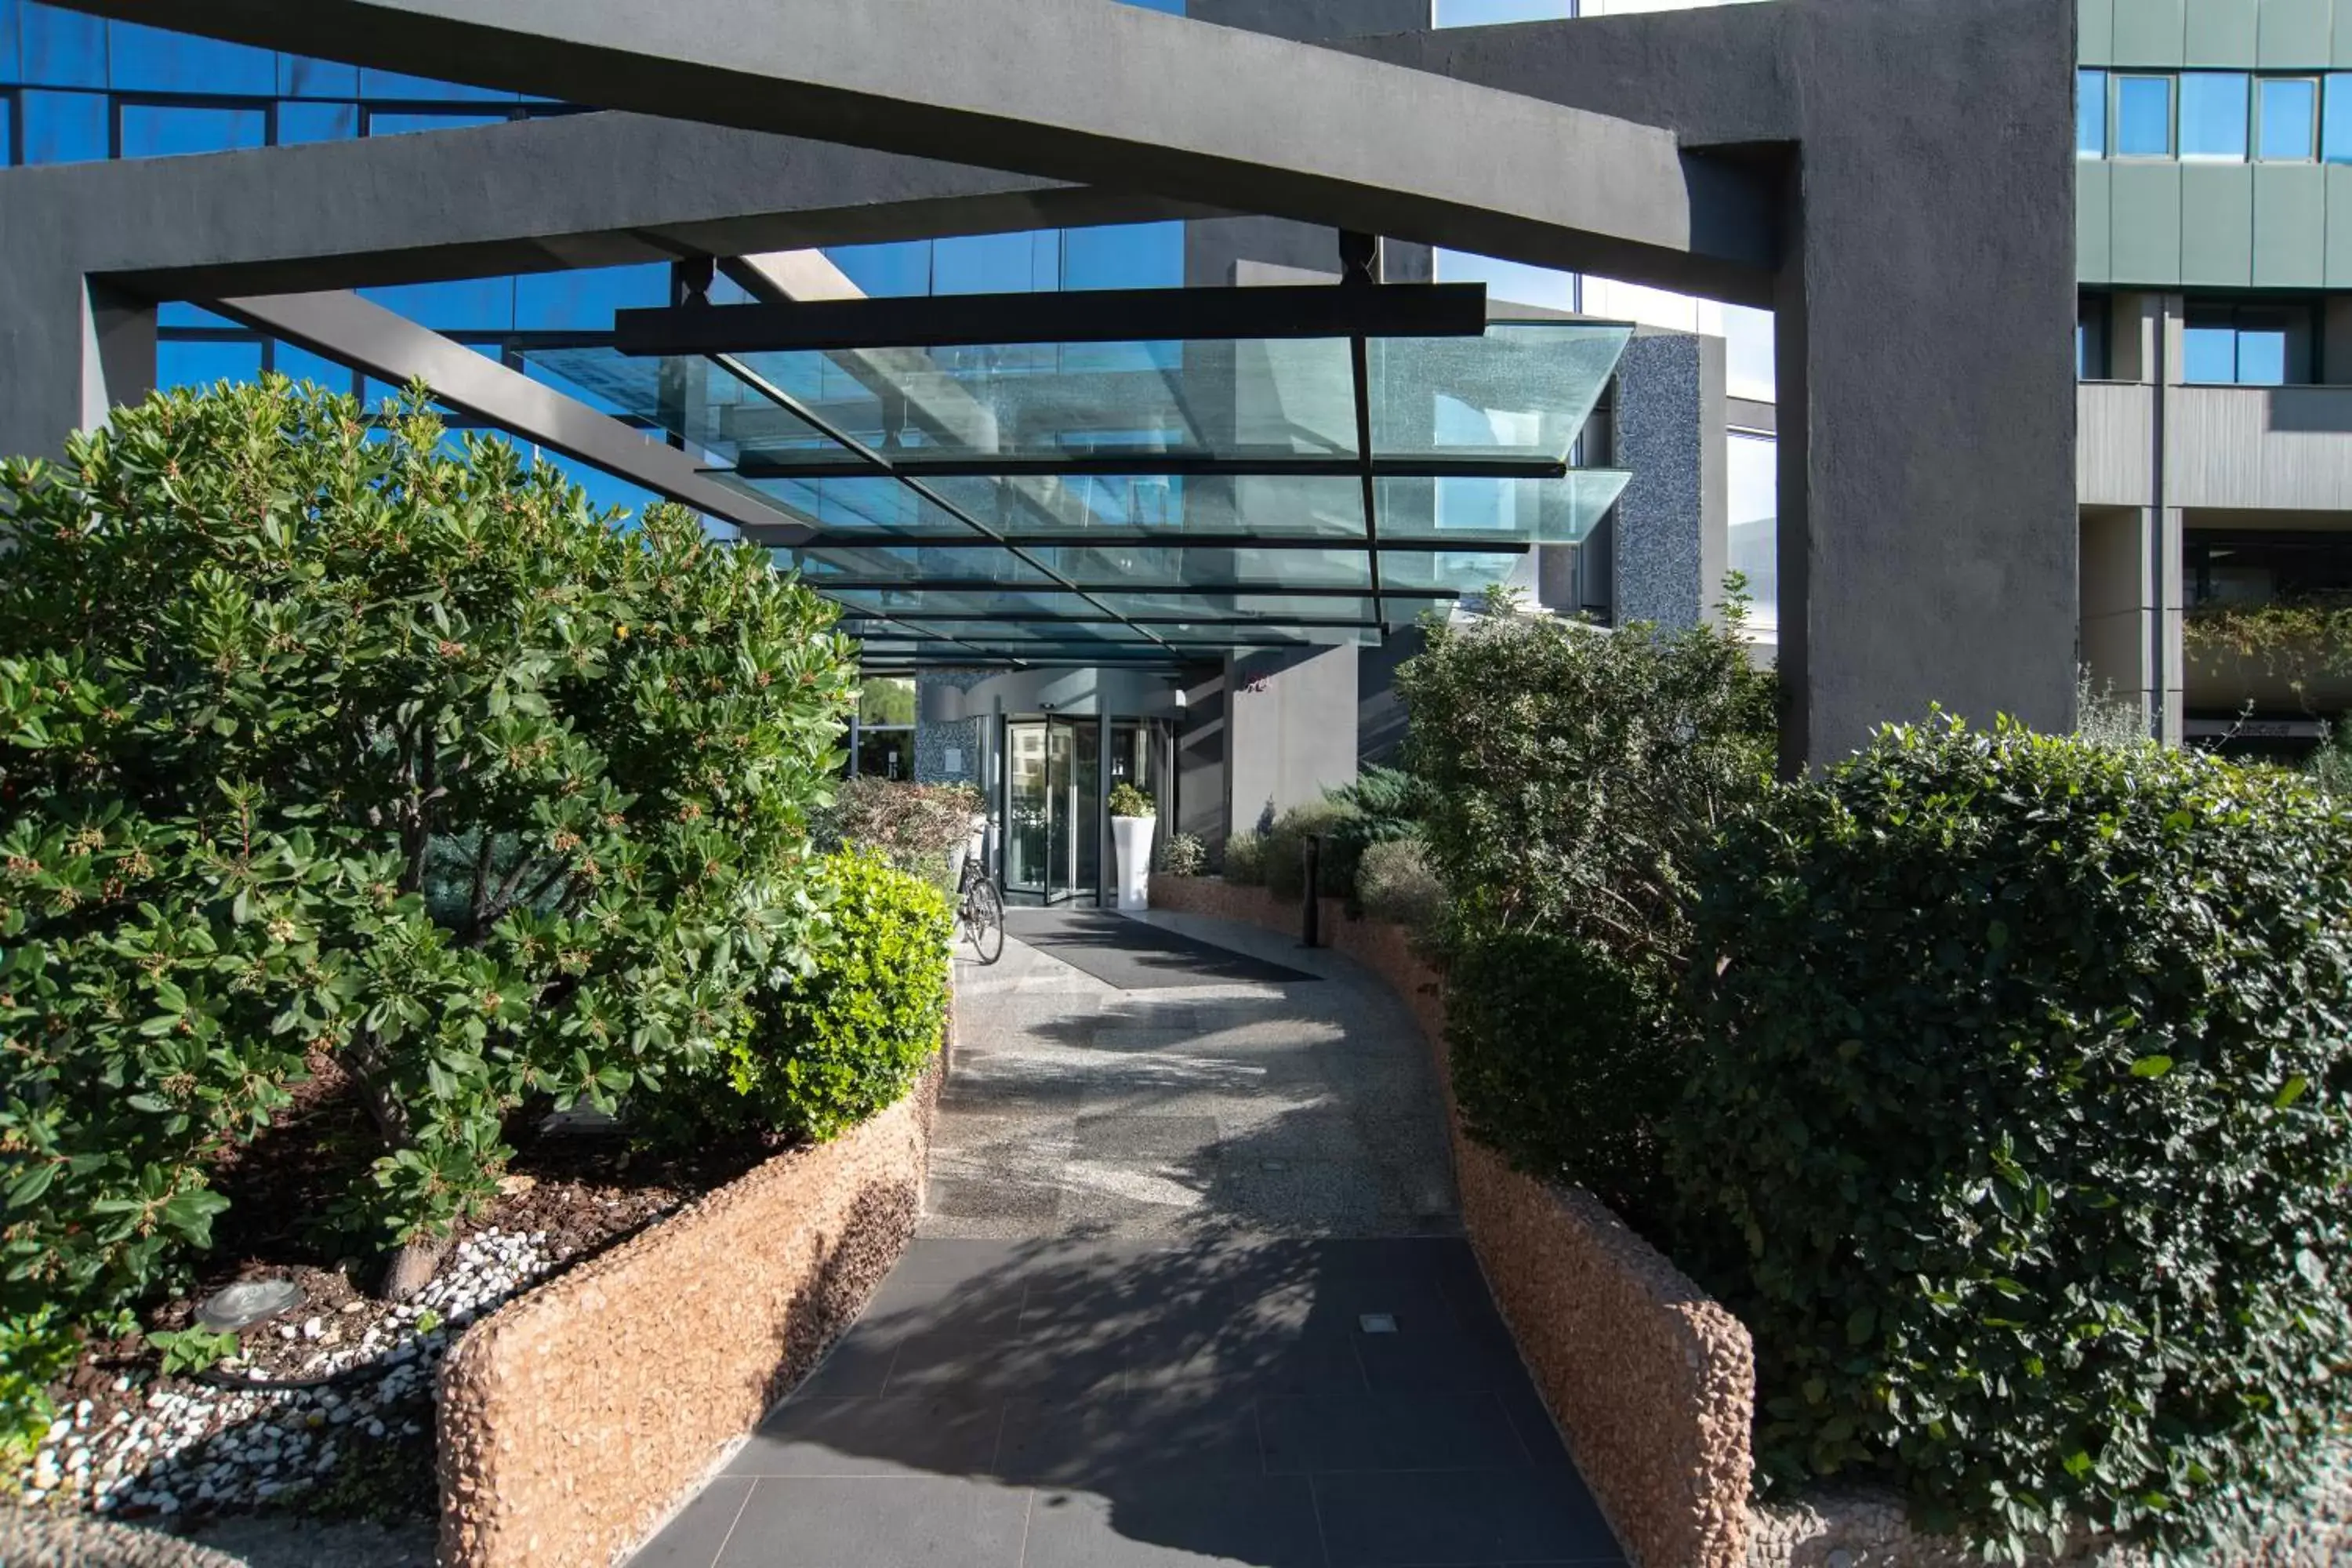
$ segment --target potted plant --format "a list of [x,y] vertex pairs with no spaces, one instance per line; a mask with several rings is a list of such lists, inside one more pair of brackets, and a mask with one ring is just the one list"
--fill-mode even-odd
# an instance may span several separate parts
[[1148,888],[1152,844],[1156,830],[1156,805],[1150,795],[1130,783],[1120,783],[1112,789],[1109,803],[1118,862],[1118,908],[1124,911],[1139,911],[1148,908]]

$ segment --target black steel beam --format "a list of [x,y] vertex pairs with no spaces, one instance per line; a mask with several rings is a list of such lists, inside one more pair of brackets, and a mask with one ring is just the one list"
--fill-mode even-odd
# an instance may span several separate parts
[[941,347],[977,344],[1420,336],[1482,336],[1488,326],[1484,283],[1392,285],[1346,289],[1317,285],[1234,289],[1156,289],[935,296],[630,310],[614,314],[614,343],[621,353],[635,356],[678,356],[769,352]]
[[774,548],[814,549],[919,548],[988,550],[1001,547],[1101,549],[1151,547],[1212,551],[1253,550],[1296,550],[1360,552],[1373,549],[1390,553],[1438,552],[1525,554],[1534,546],[1527,539],[1485,540],[1468,531],[1442,537],[1381,538],[1375,545],[1359,535],[1299,535],[1190,534],[1144,530],[1008,533],[983,540],[965,532],[897,535],[873,532],[821,533]]
[[[893,471],[918,478],[1015,477],[1360,477],[1366,465],[1357,457],[1294,456],[1273,452],[1255,456],[1133,452],[928,457],[900,448],[889,454]],[[1492,478],[1557,479],[1571,471],[1567,458],[1375,458],[1370,464],[1372,475],[1382,478]],[[872,476],[871,465],[849,458],[814,462],[764,458],[748,450],[732,468],[710,470],[747,480],[810,480]]]

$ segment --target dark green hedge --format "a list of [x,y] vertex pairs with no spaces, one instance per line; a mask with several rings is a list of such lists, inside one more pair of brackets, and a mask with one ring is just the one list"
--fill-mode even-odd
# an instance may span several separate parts
[[2190,1541],[2233,1501],[2283,1486],[2337,1401],[2332,1378],[2352,1343],[2346,1305],[2347,1136],[2347,1004],[2352,1000],[2352,823],[2299,778],[2192,754],[1940,725],[1888,731],[1864,755],[1728,824],[1694,900],[1695,998],[1706,1036],[1668,1139],[1690,1226],[1679,1253],[1753,1329],[1759,1362],[1759,1475],[1769,1482],[1827,1474],[1885,1479],[1994,1542],[2014,1542],[2068,1516]]

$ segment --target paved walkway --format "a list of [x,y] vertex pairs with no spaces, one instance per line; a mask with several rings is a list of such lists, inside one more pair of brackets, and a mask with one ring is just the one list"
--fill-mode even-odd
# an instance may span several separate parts
[[961,970],[962,1047],[942,1106],[922,1234],[859,1323],[691,1505],[635,1560],[635,1568],[1163,1568],[1215,1563],[1265,1568],[1490,1568],[1623,1562],[1518,1362],[1457,1226],[1430,1067],[1411,1019],[1378,982],[1343,960],[1249,930],[1173,915],[1151,921],[1313,976],[1117,988],[1017,941],[996,967]]

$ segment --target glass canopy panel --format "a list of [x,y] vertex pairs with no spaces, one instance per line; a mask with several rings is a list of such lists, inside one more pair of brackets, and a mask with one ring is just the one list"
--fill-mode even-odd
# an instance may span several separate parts
[[744,480],[724,472],[709,476],[784,513],[788,520],[816,527],[829,541],[868,535],[902,535],[968,537],[977,542],[984,537],[951,510],[936,504],[899,480],[877,474],[869,477]]
[[1484,337],[1371,339],[1367,342],[1372,451],[1379,458],[1567,458],[1632,335],[1631,326],[1564,321],[1492,323]]
[[938,476],[922,480],[940,498],[988,527],[1008,533],[1162,531],[1183,535],[1285,534],[1361,538],[1365,532],[1361,482],[1355,475],[1190,476],[1174,474]]
[[1252,626],[1206,623],[1199,624],[1153,624],[1150,629],[1168,643],[1193,651],[1220,647],[1275,647],[1306,646],[1341,646],[1375,643],[1380,633],[1372,626]]
[[[647,359],[627,357],[608,347],[531,348],[524,358],[553,378],[668,433],[727,463],[739,460],[741,453],[726,431],[739,409],[751,406],[772,411],[775,405],[741,380],[704,358]],[[824,444],[832,459],[846,460],[853,455],[803,426],[803,435]]]
[[[1123,455],[1244,458],[1351,457],[1357,452],[1352,369],[1346,339],[1254,340],[971,345],[932,348],[771,352],[732,356],[744,371],[786,394],[828,426],[914,471],[928,461]],[[806,423],[748,390],[715,407],[720,445],[773,465],[835,461],[841,451]]]
[[1369,591],[1372,585],[1371,557],[1362,550],[1259,549],[1198,544],[1183,548],[1148,546],[1031,546],[1026,552],[1064,577],[1084,585],[1138,589],[1358,588]]
[[1526,554],[1496,552],[1399,551],[1381,554],[1381,584],[1384,591],[1421,589],[1467,594],[1510,580],[1521,572],[1528,558]]
[[1041,617],[1035,620],[924,619],[908,623],[917,631],[982,644],[1013,646],[1031,643],[1054,642],[1097,644],[1145,641],[1134,627],[1115,620],[1076,621]]
[[1095,595],[1109,613],[1132,618],[1158,618],[1174,621],[1235,619],[1294,624],[1316,622],[1366,622],[1375,618],[1375,606],[1369,597],[1239,593],[1127,593]]
[[1467,478],[1422,479],[1383,478],[1376,481],[1379,531],[1383,540],[1448,540],[1459,537],[1471,549],[1480,542],[1576,543],[1587,537],[1619,498],[1632,476],[1624,470],[1580,469],[1555,479]]
[[963,583],[1012,584],[1053,589],[1058,585],[1050,574],[1003,546],[918,546],[878,544],[824,545],[776,550],[772,555],[780,567],[798,570],[820,589],[834,579],[869,583]]
[[1068,617],[1104,617],[1107,614],[1079,595],[1057,591],[1009,591],[992,588],[934,588],[923,587],[828,588],[820,581],[811,584],[829,598],[866,612],[901,617],[991,616],[1017,616],[1045,621]]

